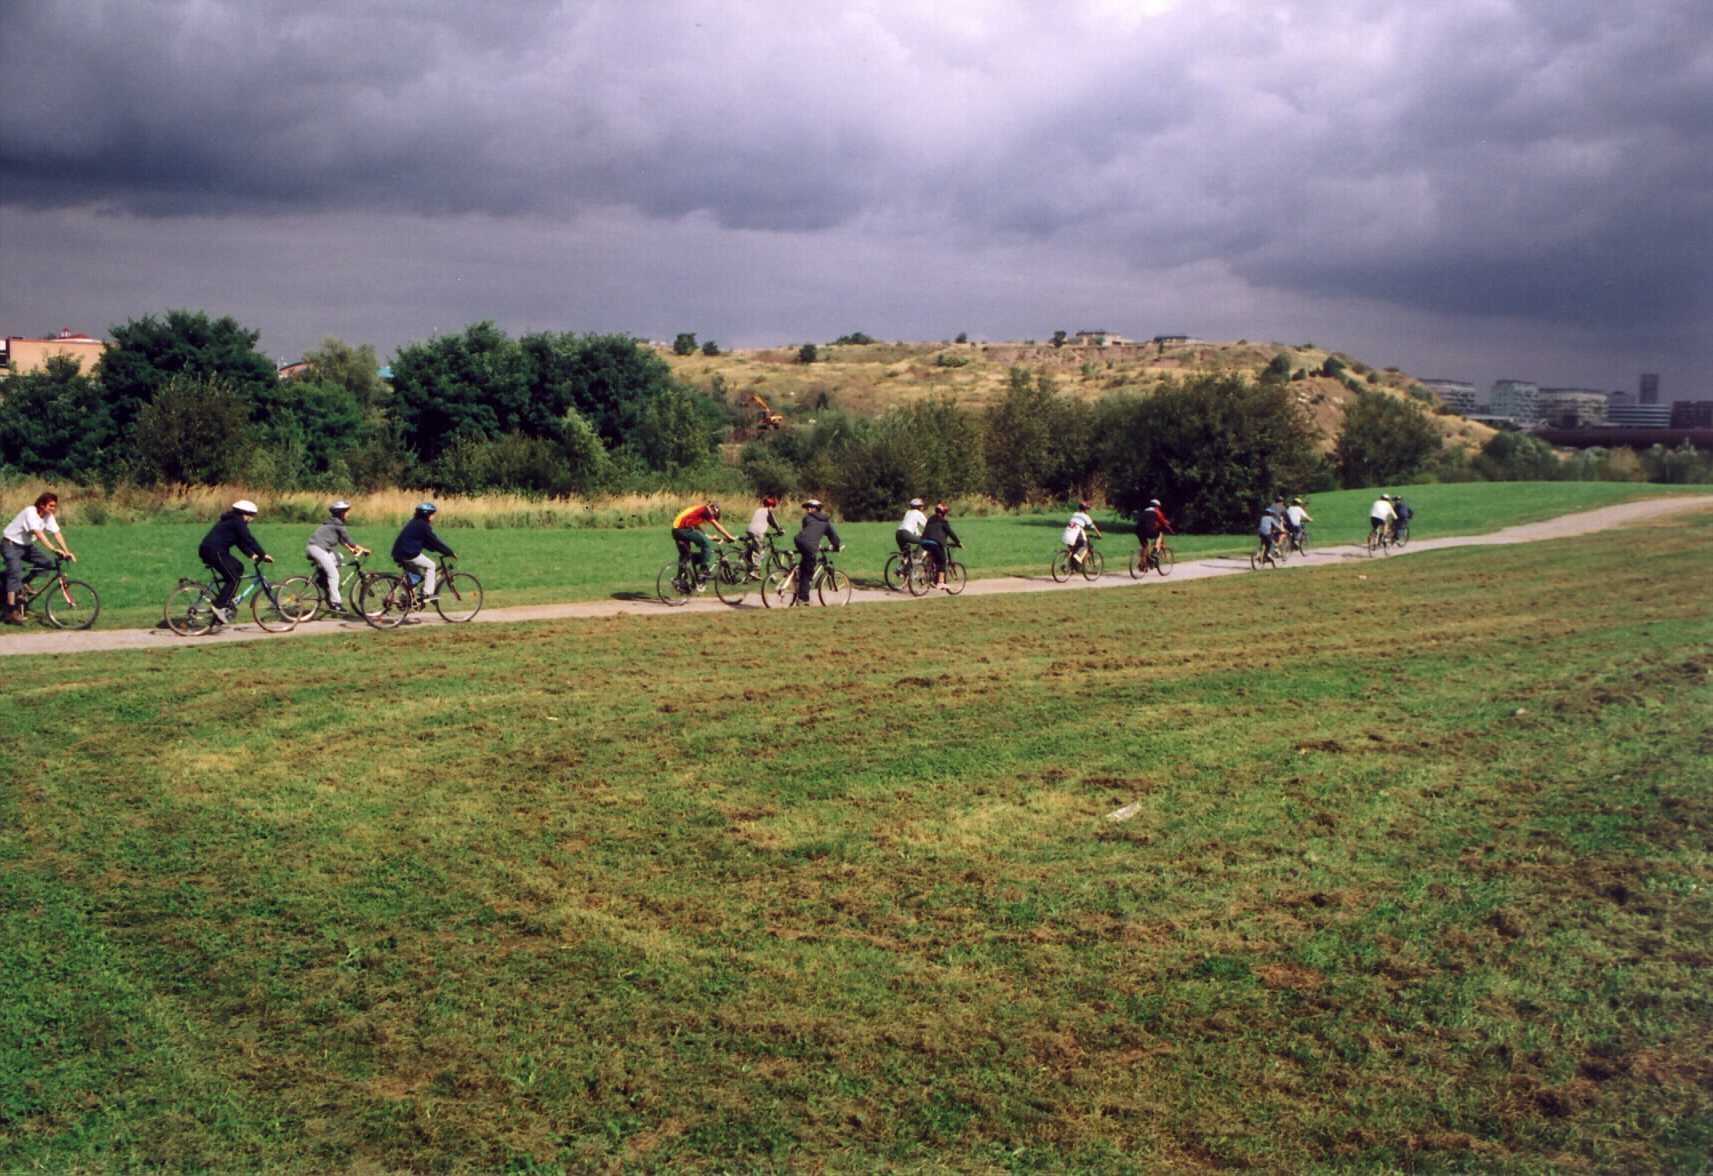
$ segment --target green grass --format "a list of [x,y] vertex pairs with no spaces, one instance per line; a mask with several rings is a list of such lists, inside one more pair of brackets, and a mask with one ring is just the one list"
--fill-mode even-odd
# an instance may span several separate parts
[[1293,574],[1289,600],[1261,576],[1125,591],[924,601],[921,606],[429,630],[384,652],[362,637],[10,661],[1,736],[13,769],[0,814],[0,1169],[582,1171],[594,1168],[1148,1170],[1225,1166],[1454,1170],[1697,1170],[1713,1137],[1713,901],[1708,723],[1713,714],[1713,518],[1699,516],[1610,543],[1452,551]]
[[[674,554],[666,529],[462,529],[451,516],[441,521],[445,537],[462,558],[462,565],[483,580],[488,607],[599,599],[654,598],[655,573]],[[162,602],[180,577],[203,577],[195,552],[206,526],[165,523],[80,527],[68,522],[68,537],[81,562],[73,574],[94,583],[102,598],[101,628],[143,627],[159,622]],[[1708,488],[1676,488],[1627,483],[1474,483],[1412,487],[1408,497],[1419,512],[1411,530],[1415,538],[1477,533],[1617,502]],[[1045,515],[978,518],[953,521],[966,546],[961,555],[973,576],[1044,575],[1065,516]],[[1315,544],[1357,543],[1367,532],[1367,509],[1376,491],[1344,491],[1311,496]],[[849,550],[842,563],[861,585],[877,586],[886,556],[893,550],[894,522],[840,525]],[[302,550],[312,526],[261,524],[254,527],[260,541],[277,559],[270,572],[278,578],[308,569]],[[1170,541],[1181,558],[1248,552],[1254,540],[1246,535],[1176,536]],[[1121,531],[1106,547],[1109,568],[1120,571],[1135,545],[1129,520],[1101,518]],[[357,519],[353,536],[381,554],[373,566],[385,568],[395,528],[369,527]],[[749,512],[733,504],[733,525],[741,531]],[[794,532],[795,518],[782,513],[781,522]]]

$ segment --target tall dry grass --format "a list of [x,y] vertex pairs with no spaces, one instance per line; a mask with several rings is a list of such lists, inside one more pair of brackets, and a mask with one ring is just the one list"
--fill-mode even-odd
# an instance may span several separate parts
[[[667,525],[682,507],[696,501],[724,500],[740,526],[747,521],[753,500],[706,492],[625,493],[595,498],[553,498],[505,493],[435,496],[421,490],[397,488],[343,496],[352,503],[353,522],[402,524],[424,498],[432,498],[439,509],[435,520],[437,528],[579,528],[612,529]],[[39,479],[0,478],[0,509],[8,517],[47,488],[60,495],[62,521],[81,526],[151,522],[210,522],[238,498],[256,502],[262,521],[314,523],[323,519],[332,496],[321,491],[273,491],[237,485],[145,487],[122,485],[111,488],[46,483]],[[955,517],[973,517],[1004,513],[1005,507],[989,497],[963,496],[949,503]]]

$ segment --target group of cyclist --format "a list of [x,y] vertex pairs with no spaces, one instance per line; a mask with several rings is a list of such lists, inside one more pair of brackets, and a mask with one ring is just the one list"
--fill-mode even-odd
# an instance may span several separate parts
[[[239,499],[226,509],[199,543],[197,556],[215,577],[216,593],[212,608],[217,625],[231,621],[233,601],[243,574],[243,566],[232,553],[235,548],[256,562],[273,562],[248,527],[260,512],[255,502]],[[317,579],[323,581],[330,609],[334,616],[352,615],[350,607],[341,600],[338,569],[342,550],[362,557],[371,551],[353,541],[348,530],[351,503],[341,498],[330,504],[328,518],[313,531],[306,545],[306,556],[317,566]],[[420,502],[393,542],[392,559],[404,569],[413,586],[420,585],[424,599],[434,597],[436,564],[423,553],[431,550],[451,559],[457,556],[433,529],[431,520],[438,508],[431,502]]]
[[[34,569],[52,570],[55,556],[76,561],[57,520],[58,496],[49,490],[17,514],[4,529],[0,544],[5,570],[5,624],[24,623],[19,599],[26,563]],[[216,578],[214,609],[218,622],[226,623],[244,570],[233,549],[256,561],[273,562],[249,528],[260,509],[249,499],[239,499],[226,509],[199,543],[198,556]],[[950,522],[946,503],[936,503],[930,515],[922,498],[912,498],[894,533],[899,552],[908,559],[919,548],[938,588],[945,589],[948,551],[962,544]],[[340,597],[338,566],[344,551],[360,557],[371,553],[352,539],[349,530],[350,502],[340,498],[329,505],[327,518],[311,534],[305,547],[336,616],[350,612]],[[426,599],[436,591],[436,564],[425,551],[455,559],[455,554],[433,529],[434,502],[419,503],[394,540],[391,555]],[[702,526],[712,526],[727,542],[740,542],[722,525],[720,503],[709,501],[684,508],[672,520],[671,535],[681,557],[691,560],[699,576],[707,575],[710,545]],[[1310,517],[1300,496],[1287,502],[1282,494],[1264,510],[1256,531],[1264,553],[1271,558],[1281,538],[1301,539]],[[835,526],[819,498],[802,502],[804,515],[793,541],[803,567],[813,568],[824,541],[836,552],[844,549]],[[771,536],[785,534],[775,514],[780,499],[770,494],[761,498],[741,539],[749,570],[760,573],[763,549]],[[1073,566],[1082,566],[1091,540],[1103,537],[1086,501],[1079,501],[1060,535]],[[1403,533],[1414,513],[1401,496],[1382,493],[1370,508],[1370,536],[1385,532],[1394,541]],[[1160,553],[1166,535],[1175,533],[1157,497],[1139,515],[1136,531],[1144,556]],[[807,601],[811,577],[798,577],[798,598]]]

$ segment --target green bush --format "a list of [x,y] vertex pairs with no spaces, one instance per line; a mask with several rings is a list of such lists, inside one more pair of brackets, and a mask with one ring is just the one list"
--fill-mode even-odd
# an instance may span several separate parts
[[1343,486],[1354,488],[1407,481],[1421,469],[1441,446],[1439,435],[1418,403],[1375,392],[1362,392],[1349,404],[1333,451]]

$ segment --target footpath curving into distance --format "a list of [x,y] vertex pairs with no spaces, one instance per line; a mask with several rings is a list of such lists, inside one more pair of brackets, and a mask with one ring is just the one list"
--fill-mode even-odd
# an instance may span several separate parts
[[[179,649],[247,641],[370,631],[361,621],[317,622],[303,625],[285,634],[266,634],[252,623],[231,625],[203,637],[179,637],[163,628],[79,632],[44,632],[23,634],[0,641],[0,655],[55,654],[136,649]],[[1400,558],[1421,552],[1460,547],[1503,545],[1572,537],[1685,512],[1713,509],[1713,496],[1701,495],[1639,500],[1478,535],[1412,540],[1406,548],[1383,558]],[[1006,593],[1075,591],[1150,585],[1250,572],[1247,556],[1178,561],[1169,581],[1152,575],[1138,582],[1121,569],[1091,583],[1078,577],[1062,585],[1046,577],[1000,577],[968,581],[964,596]],[[484,610],[472,623],[479,624],[640,615],[664,616],[732,611],[731,607],[709,598],[672,609],[650,601],[589,601]],[[1325,566],[1341,560],[1369,558],[1359,545],[1317,549],[1270,574],[1283,574],[1295,568]],[[882,588],[854,590],[851,603],[907,602],[914,598]],[[422,627],[443,628],[436,617]],[[740,608],[761,609],[760,602]]]

